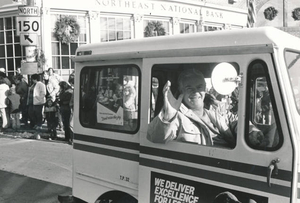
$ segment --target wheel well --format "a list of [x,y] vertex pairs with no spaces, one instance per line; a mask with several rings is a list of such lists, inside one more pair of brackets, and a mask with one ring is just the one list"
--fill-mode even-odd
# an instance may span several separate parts
[[130,194],[120,191],[110,191],[108,192],[103,194],[99,197],[95,203],[138,203],[137,199],[130,195]]

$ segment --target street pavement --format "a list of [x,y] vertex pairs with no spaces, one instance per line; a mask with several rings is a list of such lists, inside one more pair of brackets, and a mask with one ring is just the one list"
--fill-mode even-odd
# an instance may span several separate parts
[[[4,132],[0,132],[0,203],[58,203],[58,195],[67,196],[72,194],[72,146],[64,141],[63,140],[63,132],[60,132],[58,140],[48,140],[49,136],[47,132],[43,130],[37,133],[35,131],[23,130],[18,132],[8,131]],[[34,139],[38,133],[40,135],[40,139]]]

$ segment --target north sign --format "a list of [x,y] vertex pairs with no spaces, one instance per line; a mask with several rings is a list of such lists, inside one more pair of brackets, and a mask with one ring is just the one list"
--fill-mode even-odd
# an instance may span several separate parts
[[40,35],[40,17],[32,17],[18,16],[20,17],[16,17],[17,25],[17,30],[16,34],[18,35],[23,34],[34,33]]
[[18,9],[19,12],[19,16],[39,16],[40,14],[39,7],[31,6],[19,6]]

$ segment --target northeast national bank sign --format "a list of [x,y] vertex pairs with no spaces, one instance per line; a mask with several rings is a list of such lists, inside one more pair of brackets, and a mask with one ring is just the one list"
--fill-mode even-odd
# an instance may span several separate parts
[[[139,11],[144,14],[148,14],[151,15],[159,13],[172,14],[174,15],[175,13],[180,14],[187,15],[191,17],[199,17],[201,14],[201,7],[199,6],[186,5],[182,4],[166,2],[150,1],[146,1],[124,0],[96,0],[97,4],[102,8],[100,9],[123,9]],[[213,12],[207,11],[207,13],[202,13],[202,15],[211,15],[218,18],[223,18],[223,13],[220,11],[215,11]]]

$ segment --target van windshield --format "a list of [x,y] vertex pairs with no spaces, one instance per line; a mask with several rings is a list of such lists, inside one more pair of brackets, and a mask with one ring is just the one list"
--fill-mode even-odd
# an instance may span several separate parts
[[285,54],[286,64],[288,69],[290,80],[292,86],[294,97],[298,112],[300,115],[300,53],[293,52],[289,51],[288,50]]

